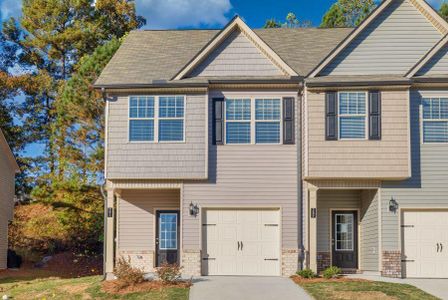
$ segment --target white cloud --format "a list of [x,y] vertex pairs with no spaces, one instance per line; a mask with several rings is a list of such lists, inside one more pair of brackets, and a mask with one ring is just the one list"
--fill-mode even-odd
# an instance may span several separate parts
[[224,15],[229,12],[232,8],[230,0],[137,0],[136,3],[137,14],[144,16],[147,20],[147,24],[146,28],[157,29],[173,29],[181,27],[196,27],[202,25],[210,26],[217,25],[223,25],[227,23],[229,19]]
[[20,0],[0,0],[0,18],[2,21],[7,19],[11,17],[17,17],[20,15],[21,11],[21,7],[22,1]]

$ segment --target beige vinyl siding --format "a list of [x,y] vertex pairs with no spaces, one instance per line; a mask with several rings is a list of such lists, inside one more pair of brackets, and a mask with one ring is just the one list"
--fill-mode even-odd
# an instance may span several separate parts
[[260,76],[283,75],[282,71],[276,66],[239,30],[234,30],[225,41],[221,44],[198,66],[192,72],[188,77],[208,77],[243,76]]
[[443,48],[434,55],[417,73],[417,75],[421,75],[422,76],[427,75],[431,76],[432,75],[448,75],[448,44],[446,44]]
[[355,210],[360,208],[361,190],[318,190],[317,207],[317,252],[331,252],[331,247],[330,242],[331,238],[331,234],[330,230],[331,226],[331,209],[340,209]]
[[107,161],[106,178],[111,179],[163,179],[206,178],[206,114],[206,94],[200,95],[187,95],[185,113],[185,142],[165,142],[161,143],[141,142],[129,142],[128,130],[129,124],[129,97],[125,95],[118,96],[117,101],[109,102],[107,145]]
[[378,190],[363,190],[361,193],[361,238],[360,242],[361,258],[361,262],[360,266],[363,271],[379,271],[379,247],[378,200]]
[[14,194],[14,175],[15,173],[4,151],[10,151],[2,146],[0,140],[0,269],[5,269],[7,265],[8,234],[8,221],[12,220],[13,216]]
[[329,141],[325,140],[325,92],[308,92],[307,107],[308,120],[306,145],[308,170],[306,176],[310,178],[405,178],[409,176],[408,105],[409,94],[407,90],[381,91],[382,103],[382,137],[380,141],[368,140],[345,140]]
[[[201,226],[199,217],[192,217],[188,215],[188,206],[191,202],[196,203],[201,207],[213,206],[218,207],[280,207],[282,211],[281,220],[282,244],[284,248],[298,249],[299,237],[299,195],[298,152],[297,145],[223,145],[215,146],[210,144],[209,157],[209,178],[207,182],[195,181],[184,182],[183,197],[183,249],[200,249],[201,245],[200,231]],[[297,117],[298,102],[296,106],[296,127],[300,122]],[[280,94],[286,96],[296,96],[294,92]],[[250,91],[241,94],[251,95]],[[263,93],[268,97],[269,93]]]
[[424,90],[418,91],[414,90],[411,94],[411,118],[412,122],[411,127],[412,159],[412,177],[408,180],[400,182],[384,182],[381,190],[382,208],[382,238],[383,250],[400,250],[400,238],[399,215],[388,210],[390,198],[394,198],[401,209],[412,208],[448,208],[448,144],[441,144],[421,143],[419,113],[422,97],[448,97],[448,90]]
[[370,24],[322,71],[320,75],[361,75],[384,74],[398,74],[403,75],[413,67],[423,55],[437,43],[442,36],[440,32],[432,25],[428,19],[424,16],[407,0],[395,0]]
[[155,217],[156,209],[180,209],[180,190],[173,189],[171,190],[124,190],[118,200],[118,216],[117,220],[118,238],[118,251],[144,251],[155,250],[155,226],[156,222]]

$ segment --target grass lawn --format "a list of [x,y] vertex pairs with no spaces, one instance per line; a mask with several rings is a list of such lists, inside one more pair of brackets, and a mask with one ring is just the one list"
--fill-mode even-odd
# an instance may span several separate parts
[[312,296],[317,300],[330,299],[347,300],[351,299],[376,300],[400,299],[413,300],[435,300],[439,299],[411,285],[373,281],[338,280],[306,280],[294,278],[293,280],[307,291]]
[[32,279],[28,280],[25,278],[6,278],[0,279],[0,297],[6,294],[16,300],[25,299],[39,299],[43,300],[56,299],[128,299],[169,300],[188,300],[189,289],[185,288],[166,288],[162,290],[152,290],[149,292],[140,292],[123,295],[114,295],[103,292],[101,288],[102,276],[90,276],[81,278],[69,279],[50,278]]

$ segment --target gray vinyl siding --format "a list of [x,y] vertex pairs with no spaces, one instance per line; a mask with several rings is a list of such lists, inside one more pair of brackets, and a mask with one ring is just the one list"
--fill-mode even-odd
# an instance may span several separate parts
[[161,143],[141,142],[129,142],[128,132],[129,122],[128,116],[129,108],[129,95],[118,96],[117,101],[109,101],[109,110],[107,132],[107,149],[106,178],[111,179],[163,179],[206,178],[206,167],[207,163],[206,156],[206,103],[207,95],[186,95],[185,122],[185,142],[165,142]]
[[14,186],[14,175],[15,173],[4,151],[6,147],[3,147],[0,140],[0,269],[5,269],[7,265],[8,232],[8,221],[12,220],[13,216]]
[[361,262],[360,266],[363,271],[379,271],[379,226],[378,222],[379,218],[378,211],[378,194],[377,190],[363,190],[361,193],[361,237],[360,242],[361,258]]
[[412,91],[411,96],[411,134],[412,166],[412,177],[408,180],[400,182],[384,182],[381,189],[382,209],[382,242],[383,250],[400,250],[400,238],[399,215],[388,211],[389,202],[392,197],[398,202],[400,209],[413,208],[448,208],[448,144],[421,144],[419,112],[422,97],[448,97],[448,90],[422,90],[420,91]]
[[196,68],[192,72],[188,77],[208,77],[243,76],[260,76],[283,75],[279,68],[274,65],[241,31],[235,30]]
[[441,34],[430,22],[426,17],[422,14],[407,0],[395,0],[344,49],[326,68],[322,71],[320,75],[361,75],[384,74],[404,74],[412,68],[425,53],[435,45],[441,39]]
[[156,209],[180,209],[180,190],[124,190],[121,196],[118,200],[118,215],[117,219],[118,237],[118,251],[148,251],[155,250],[155,226],[156,222],[155,217]]
[[432,57],[417,73],[417,75],[448,75],[448,44],[447,44]]
[[[281,220],[282,242],[283,248],[297,249],[299,245],[299,209],[300,179],[298,169],[297,127],[299,123],[297,110],[300,104],[296,102],[296,145],[209,145],[209,179],[205,181],[184,181],[183,198],[183,249],[199,250],[201,246],[200,229],[200,218],[189,216],[188,209],[190,202],[196,203],[201,207],[211,206],[220,207],[280,207],[282,211]],[[284,96],[295,96],[294,91]],[[250,92],[245,92],[244,95],[250,95]],[[209,126],[211,127],[211,117]]]

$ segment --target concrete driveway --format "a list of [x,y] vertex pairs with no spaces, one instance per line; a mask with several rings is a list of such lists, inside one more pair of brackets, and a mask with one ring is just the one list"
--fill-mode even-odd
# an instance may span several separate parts
[[357,275],[350,275],[347,277],[356,278],[360,278],[369,280],[389,282],[407,284],[413,285],[414,286],[443,300],[448,300],[448,279],[414,279],[412,278],[406,279],[390,278],[373,275],[355,274]]
[[200,277],[194,280],[194,284],[190,291],[190,300],[276,300],[310,300],[312,299],[304,290],[294,283],[289,278],[275,277],[254,277],[232,276],[207,276],[205,277]]

